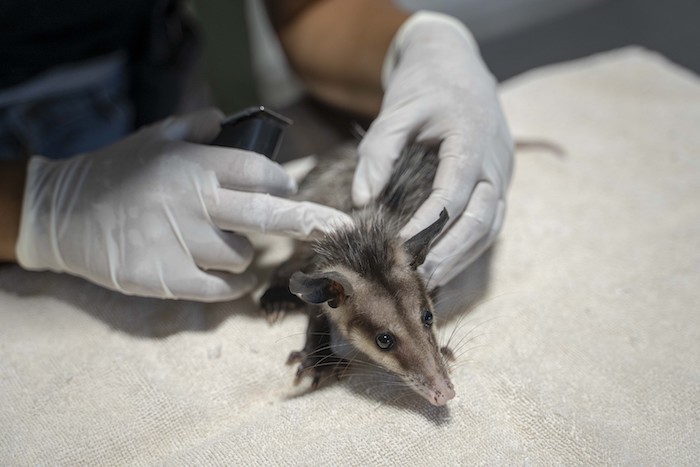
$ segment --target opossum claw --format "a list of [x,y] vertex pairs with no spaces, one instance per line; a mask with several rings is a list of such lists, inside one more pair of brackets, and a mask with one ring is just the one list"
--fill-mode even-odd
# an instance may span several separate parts
[[332,374],[341,362],[341,360],[334,357],[330,354],[322,356],[308,356],[304,350],[291,352],[287,360],[287,364],[292,364],[299,363],[294,380],[294,386],[298,385],[306,376],[312,377],[311,389],[314,390],[318,388],[322,378]]
[[283,318],[286,312],[299,309],[304,306],[304,302],[290,292],[286,284],[283,286],[272,286],[268,288],[260,298],[260,306],[265,312],[267,321],[272,324]]

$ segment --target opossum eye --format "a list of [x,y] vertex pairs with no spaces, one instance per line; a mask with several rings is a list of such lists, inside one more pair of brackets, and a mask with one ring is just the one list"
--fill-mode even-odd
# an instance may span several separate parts
[[422,321],[423,323],[426,327],[430,327],[433,323],[433,315],[431,311],[426,309],[423,313],[422,317]]
[[383,333],[376,336],[376,343],[379,348],[383,350],[389,350],[394,344],[394,338],[391,334]]

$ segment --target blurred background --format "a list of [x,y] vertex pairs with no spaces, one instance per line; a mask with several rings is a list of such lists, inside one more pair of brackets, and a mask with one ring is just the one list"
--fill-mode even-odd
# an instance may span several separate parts
[[[395,0],[397,4],[409,10],[428,9],[448,13],[460,19],[468,26],[479,42],[484,59],[495,76],[501,81],[538,66],[574,59],[595,53],[634,44],[658,51],[677,63],[700,74],[700,0]],[[287,66],[276,38],[267,20],[262,0],[195,0],[194,7],[205,36],[206,75],[215,101],[228,112],[246,105],[259,102],[276,107],[285,107],[301,97],[301,89]],[[241,61],[231,57],[244,57]]]
[[[574,59],[600,52],[635,44],[660,52],[671,60],[700,74],[700,0],[394,0],[408,10],[428,9],[448,13],[462,20],[470,29],[479,43],[484,60],[500,82],[536,67]],[[194,0],[193,8],[202,28],[205,46],[205,74],[212,100],[228,113],[246,106],[260,103],[282,110],[296,121],[284,147],[287,152],[307,154],[323,150],[341,138],[347,137],[348,119],[304,97],[301,87],[287,65],[279,44],[267,18],[262,0]],[[293,157],[283,152],[282,159]]]

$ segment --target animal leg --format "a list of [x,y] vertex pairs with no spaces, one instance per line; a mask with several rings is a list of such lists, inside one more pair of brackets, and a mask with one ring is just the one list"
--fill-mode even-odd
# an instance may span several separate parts
[[312,377],[311,389],[316,389],[323,377],[333,374],[340,367],[344,367],[346,362],[334,354],[331,348],[331,331],[328,319],[324,314],[313,307],[309,315],[309,324],[307,330],[305,347],[301,350],[293,352],[288,357],[287,364],[298,364],[294,382],[296,386],[306,376]]
[[306,244],[299,243],[291,257],[286,261],[278,266],[273,273],[268,287],[260,299],[260,306],[265,312],[267,320],[272,324],[282,318],[286,312],[301,309],[305,304],[303,301],[289,291],[289,279],[294,272],[304,269],[308,263],[312,253],[310,247]]

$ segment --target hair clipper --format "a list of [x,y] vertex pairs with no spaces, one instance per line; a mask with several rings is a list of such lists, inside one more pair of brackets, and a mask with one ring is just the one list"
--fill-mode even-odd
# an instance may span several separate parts
[[285,128],[293,122],[286,117],[263,106],[256,106],[247,108],[225,118],[221,125],[221,132],[211,144],[219,146],[236,148],[255,152],[264,155],[274,161],[277,156]]

